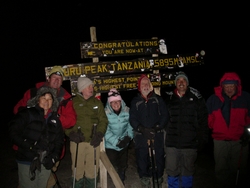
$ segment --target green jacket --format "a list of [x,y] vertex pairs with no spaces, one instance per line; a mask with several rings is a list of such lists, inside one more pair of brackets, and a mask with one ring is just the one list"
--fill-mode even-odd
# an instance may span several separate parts
[[77,114],[77,119],[76,123],[72,128],[68,129],[65,130],[65,134],[68,136],[71,131],[75,131],[75,133],[80,125],[81,131],[84,135],[85,139],[85,142],[90,142],[92,134],[92,129],[94,124],[97,124],[96,132],[100,132],[104,135],[106,131],[108,123],[108,120],[106,114],[104,110],[104,107],[101,101],[97,99],[93,96],[86,100],[83,97],[80,93],[77,93],[75,97],[73,99],[73,105],[75,110]]

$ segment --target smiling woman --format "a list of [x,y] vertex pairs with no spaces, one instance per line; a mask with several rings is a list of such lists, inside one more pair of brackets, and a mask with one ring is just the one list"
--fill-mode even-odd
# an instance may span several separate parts
[[52,97],[51,93],[45,93],[44,95],[40,97],[38,103],[40,107],[44,109],[44,115],[46,115],[48,111],[52,106],[53,101],[53,97]]
[[16,154],[16,159],[18,167],[19,185],[20,188],[31,187],[46,187],[51,173],[51,169],[60,158],[64,142],[64,133],[62,127],[61,122],[57,116],[57,110],[59,103],[56,97],[56,89],[48,87],[42,87],[38,89],[36,96],[27,102],[27,106],[30,107],[19,111],[10,122],[10,137],[13,144],[17,147]]

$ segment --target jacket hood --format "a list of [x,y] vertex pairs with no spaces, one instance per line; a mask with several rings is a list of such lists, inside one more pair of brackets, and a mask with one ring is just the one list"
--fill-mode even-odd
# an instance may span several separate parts
[[241,86],[241,81],[238,75],[239,74],[237,74],[233,72],[227,72],[229,73],[225,73],[220,80],[220,84],[221,86],[223,82],[226,81],[236,81],[237,83],[237,85]]
[[222,87],[222,83],[226,81],[236,81],[237,85],[237,92],[236,90],[237,94],[236,92],[235,97],[241,95],[242,91],[241,79],[240,78],[237,73],[233,72],[228,72],[224,74],[220,80],[220,86],[214,88],[215,94],[221,97],[222,97],[222,93],[223,89]]
[[32,107],[34,106],[38,103],[39,99],[42,95],[46,93],[50,93],[52,95],[53,99],[53,101],[51,109],[53,112],[57,112],[57,111],[59,104],[59,103],[56,96],[57,90],[50,87],[47,87],[46,86],[39,88],[37,91],[37,92],[36,96],[31,99],[27,101],[27,105],[28,107]]
[[[56,95],[59,102],[63,101],[61,100],[66,100],[72,97],[73,96],[61,86],[59,86],[61,87],[57,89],[57,93]],[[36,87],[37,89],[43,87],[49,87],[49,86],[48,82],[38,82],[37,84],[36,82]]]
[[[111,106],[109,102],[107,100],[106,105],[107,106],[105,106],[108,113],[114,112],[114,111]],[[122,98],[121,101],[121,111],[123,111],[124,107],[125,109],[126,104]]]

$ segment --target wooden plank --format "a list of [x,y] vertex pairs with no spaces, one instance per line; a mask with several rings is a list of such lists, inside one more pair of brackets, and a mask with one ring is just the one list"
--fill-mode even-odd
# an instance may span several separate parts
[[[204,57],[198,53],[194,53],[190,54],[185,54],[167,55],[156,57],[148,57],[140,58],[132,60],[116,61],[94,62],[87,63],[81,64],[71,64],[63,66],[64,72],[64,80],[72,80],[79,77],[80,75],[84,75],[88,77],[101,76],[109,76],[121,74],[130,74],[148,72],[153,72],[153,70],[158,70],[163,71],[193,66],[199,66],[204,64]],[[46,67],[45,70],[46,77],[48,76],[50,71],[53,67]],[[97,61],[98,58],[93,58],[93,61]]]
[[[154,91],[156,94],[161,95],[160,91],[160,87],[154,87]],[[153,74],[159,74],[160,73],[159,70],[153,70]],[[158,54],[152,54],[152,57],[158,57]],[[152,39],[157,39],[157,37],[153,37]]]
[[[141,75],[142,74],[133,74],[129,75],[121,75],[104,77],[94,78],[93,80],[95,84],[94,88],[96,92],[104,93],[108,92],[111,88],[117,88],[117,90],[122,91],[136,90],[137,88],[137,84],[138,80]],[[171,72],[163,73],[145,73],[149,78],[154,88],[157,87],[169,87],[174,86],[174,81],[176,76],[176,72],[172,71]]]
[[[100,159],[103,164],[107,170],[115,186],[115,187],[124,188],[124,186],[120,178],[119,177],[119,176],[111,163],[106,154],[104,151],[101,151],[100,154]],[[103,185],[102,186],[103,188]]]
[[145,39],[141,40],[137,39],[135,40],[123,40],[96,42],[81,42],[80,45],[81,54],[81,58],[104,57],[124,56],[139,55],[144,55],[159,54],[159,53],[163,54],[166,52],[160,47],[165,45],[165,40],[161,38],[161,44],[159,40],[155,39]]
[[[101,160],[99,159],[100,178],[100,182],[103,188],[107,188],[107,171],[104,166]],[[96,28],[94,27],[90,27],[90,32],[91,42],[95,42],[97,41],[96,32]],[[103,140],[100,144],[100,151],[104,151],[105,153],[105,149],[104,138]],[[97,57],[93,57],[95,58],[92,58],[93,63],[95,64],[99,62],[99,58]],[[96,93],[95,97],[99,99],[101,99],[101,95],[98,91],[98,93]]]

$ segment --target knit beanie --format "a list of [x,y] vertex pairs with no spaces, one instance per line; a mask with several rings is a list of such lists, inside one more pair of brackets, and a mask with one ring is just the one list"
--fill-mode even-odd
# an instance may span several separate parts
[[51,70],[49,74],[49,78],[52,74],[60,75],[58,76],[63,76],[64,75],[64,71],[62,67],[60,66],[54,66]]
[[57,99],[57,90],[53,88],[45,86],[40,88],[37,91],[37,92],[36,96],[31,99],[27,101],[27,105],[28,107],[32,107],[36,105],[37,103],[38,105],[39,99],[40,97],[47,93],[50,93],[52,95],[53,101],[51,109],[53,112],[57,112],[57,111],[59,104],[58,100]]
[[180,77],[181,77],[185,79],[187,81],[187,85],[189,85],[189,81],[187,75],[183,72],[181,71],[176,73],[178,74],[175,78],[175,86],[177,81]]
[[81,91],[90,85],[94,85],[93,80],[92,82],[89,78],[85,77],[79,77],[77,81],[77,84],[78,92],[83,92]]
[[111,103],[113,101],[120,100],[121,102],[122,99],[120,93],[116,90],[118,89],[113,88],[109,90],[111,91],[108,92],[108,102]]
[[238,83],[238,81],[236,80],[226,80],[222,82],[222,85],[227,84],[233,84],[237,85]]
[[238,86],[239,87],[241,87],[241,80],[238,74],[234,72],[228,72],[224,73],[224,74],[220,80],[220,85],[229,84],[234,84]]

